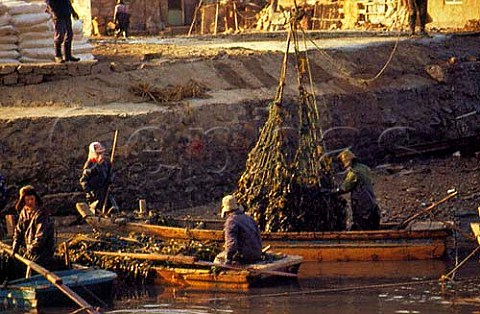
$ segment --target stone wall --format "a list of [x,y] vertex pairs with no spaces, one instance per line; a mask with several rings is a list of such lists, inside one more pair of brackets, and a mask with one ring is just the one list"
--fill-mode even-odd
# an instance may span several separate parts
[[100,70],[96,68],[97,61],[81,61],[83,62],[58,64],[56,63],[32,64],[10,64],[0,65],[0,86],[26,85],[37,84],[47,81],[58,80],[64,79],[69,76],[84,76],[93,74]]

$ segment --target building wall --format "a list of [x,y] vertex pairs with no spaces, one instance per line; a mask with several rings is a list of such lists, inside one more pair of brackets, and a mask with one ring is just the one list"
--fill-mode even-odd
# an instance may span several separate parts
[[88,37],[91,33],[92,29],[92,23],[91,4],[91,0],[72,0],[72,6],[73,4],[75,10],[79,16],[83,23],[83,34]]
[[452,4],[448,3],[453,1],[446,0],[430,0],[428,3],[428,14],[430,15],[432,22],[427,25],[427,27],[446,28],[463,28],[468,21],[474,19],[480,19],[480,0],[456,0],[456,4]]

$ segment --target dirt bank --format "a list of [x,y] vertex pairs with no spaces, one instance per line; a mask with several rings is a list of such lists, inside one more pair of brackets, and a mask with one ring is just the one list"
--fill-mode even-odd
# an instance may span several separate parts
[[[13,196],[24,183],[34,183],[47,198],[48,205],[62,212],[71,211],[75,202],[82,199],[78,180],[86,155],[86,148],[91,141],[100,140],[110,146],[114,129],[120,130],[115,182],[113,190],[124,209],[135,208],[138,198],[145,198],[150,206],[169,212],[182,208],[211,204],[233,190],[268,110],[267,106],[276,91],[283,53],[273,47],[281,47],[282,41],[274,38],[269,45],[262,37],[263,50],[244,49],[241,42],[190,44],[183,38],[179,43],[127,43],[97,42],[95,52],[99,61],[100,72],[88,77],[76,77],[29,86],[0,88],[0,151],[2,155],[1,172],[8,177]],[[479,35],[464,36],[437,36],[433,38],[415,39],[365,40],[369,45],[336,44],[325,50],[313,50],[309,53],[317,101],[324,123],[326,145],[331,154],[348,145],[372,166],[380,166],[376,171],[376,189],[385,220],[393,220],[416,210],[445,195],[447,189],[458,188],[461,197],[445,206],[444,216],[448,217],[453,209],[474,211],[478,202],[477,161],[475,157],[478,120],[480,85],[478,54]],[[130,88],[144,82],[147,92],[153,88],[184,85],[190,79],[208,88],[206,97],[185,99],[177,102],[155,103],[148,94],[142,98],[131,93]],[[297,92],[295,69],[290,64],[285,93],[291,101]],[[443,143],[445,147],[441,158],[429,154]],[[217,209],[207,206],[197,212],[213,216]],[[457,149],[461,150],[462,158],[450,157]],[[386,69],[378,79],[373,79],[386,64]],[[316,39],[327,46],[327,39]]]

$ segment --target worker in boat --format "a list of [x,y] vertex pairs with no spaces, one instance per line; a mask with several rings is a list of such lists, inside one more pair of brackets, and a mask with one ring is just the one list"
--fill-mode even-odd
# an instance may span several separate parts
[[335,194],[341,194],[350,193],[351,197],[352,225],[350,230],[375,230],[379,229],[380,221],[380,211],[374,194],[372,176],[371,171],[369,167],[359,162],[354,154],[349,149],[345,149],[337,156],[343,166],[347,171],[345,178],[341,186],[334,191]]
[[43,208],[43,202],[33,186],[28,185],[21,188],[19,192],[19,198],[15,206],[16,210],[20,212],[18,221],[15,228],[13,239],[12,249],[13,253],[18,253],[21,247],[26,247],[23,256],[28,259],[35,262],[48,269],[53,265],[53,258],[55,250],[54,225],[50,217],[50,213]]
[[223,198],[222,202],[221,217],[226,219],[224,226],[225,246],[224,250],[216,256],[215,263],[229,264],[236,263],[246,264],[253,263],[260,260],[262,255],[262,242],[259,229],[253,218],[245,214],[242,206],[238,204],[234,196],[228,195]]
[[[106,150],[102,144],[98,142],[92,142],[89,146],[88,158],[83,168],[82,175],[80,179],[80,183],[84,192],[86,193],[86,199],[90,207],[93,212],[101,212],[103,208],[108,189],[111,182],[111,163],[104,156]],[[112,195],[108,192],[108,200],[106,205],[106,209],[112,209],[110,208],[118,209],[115,201]]]

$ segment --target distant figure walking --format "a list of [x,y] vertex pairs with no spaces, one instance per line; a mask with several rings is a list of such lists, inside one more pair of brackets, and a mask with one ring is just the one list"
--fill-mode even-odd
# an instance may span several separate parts
[[419,18],[420,26],[420,30],[419,35],[423,36],[427,35],[425,28],[426,23],[427,19],[427,0],[407,0],[407,3],[409,15],[409,27],[411,36],[415,35],[415,29],[417,18],[417,13]]
[[124,4],[124,0],[117,0],[117,3],[114,10],[114,22],[116,26],[115,34],[115,38],[122,34],[125,39],[129,38],[128,37],[129,19],[128,6]]
[[[56,63],[73,62],[77,62],[81,59],[72,56],[72,51],[73,31],[71,18],[78,19],[79,17],[73,8],[70,0],[46,0],[47,8],[52,17],[54,24],[54,36],[55,58]],[[62,56],[62,43],[64,46],[64,56]]]
[[[83,172],[80,179],[80,183],[86,195],[86,199],[91,209],[100,212],[102,211],[109,184],[111,183],[111,162],[104,157],[105,149],[100,142],[92,142],[89,146],[88,158],[83,168]],[[109,195],[106,208],[116,207],[116,203],[111,195]]]

